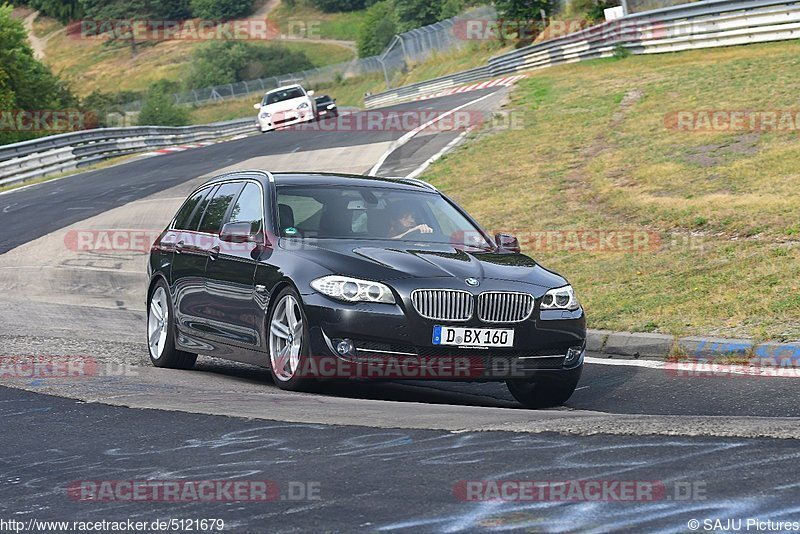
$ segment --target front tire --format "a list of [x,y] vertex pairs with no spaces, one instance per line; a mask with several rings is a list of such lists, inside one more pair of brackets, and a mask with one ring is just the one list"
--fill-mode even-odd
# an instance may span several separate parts
[[526,408],[535,409],[554,407],[562,405],[572,396],[577,386],[580,376],[578,372],[576,377],[572,372],[569,378],[551,376],[532,379],[524,379],[508,380],[506,384],[512,396]]
[[150,359],[152,364],[156,367],[179,369],[191,369],[196,361],[197,355],[175,349],[175,329],[173,308],[167,287],[163,281],[159,281],[153,289],[148,300],[147,321],[147,339]]
[[275,304],[272,308],[267,326],[268,347],[270,358],[270,370],[276,386],[283,390],[296,391],[307,390],[314,384],[314,380],[303,376],[308,369],[306,364],[309,357],[309,332],[307,319],[303,309],[301,298],[293,288],[287,287],[280,292],[275,298]]

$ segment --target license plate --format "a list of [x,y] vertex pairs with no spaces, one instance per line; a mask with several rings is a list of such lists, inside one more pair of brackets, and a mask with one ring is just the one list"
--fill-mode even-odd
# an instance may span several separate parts
[[495,329],[441,326],[436,325],[433,330],[433,345],[445,345],[479,347],[513,347],[514,335],[514,330],[510,329]]

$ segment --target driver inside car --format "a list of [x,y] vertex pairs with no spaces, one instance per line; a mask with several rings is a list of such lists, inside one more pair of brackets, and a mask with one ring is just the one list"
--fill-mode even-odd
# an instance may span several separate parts
[[417,232],[424,234],[428,234],[433,233],[433,229],[428,224],[417,224],[416,216],[412,209],[404,209],[401,207],[393,213],[392,221],[390,225],[389,235],[391,239],[401,239],[412,233]]

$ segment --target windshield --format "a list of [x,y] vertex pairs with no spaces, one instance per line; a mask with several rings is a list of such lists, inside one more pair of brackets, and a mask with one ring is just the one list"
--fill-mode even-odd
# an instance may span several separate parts
[[484,249],[494,248],[481,230],[470,222],[463,214],[438,193],[409,191],[385,188],[333,186],[278,186],[277,191],[280,234],[285,237],[339,239],[387,239],[401,241],[440,243]]
[[277,90],[266,94],[264,98],[263,105],[268,105],[287,100],[303,97],[305,95],[302,89],[298,87],[293,87],[283,90]]

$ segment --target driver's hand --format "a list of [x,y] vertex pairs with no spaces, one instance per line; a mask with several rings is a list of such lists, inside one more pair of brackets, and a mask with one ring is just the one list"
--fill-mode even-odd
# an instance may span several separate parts
[[424,234],[428,234],[433,233],[433,229],[429,226],[426,224],[421,224],[417,226],[414,229]]

